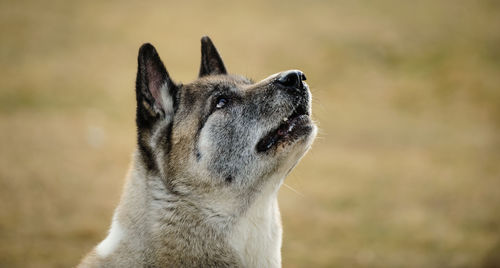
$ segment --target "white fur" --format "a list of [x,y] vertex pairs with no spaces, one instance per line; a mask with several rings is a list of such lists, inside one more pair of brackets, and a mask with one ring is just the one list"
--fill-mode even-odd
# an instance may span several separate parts
[[160,93],[165,114],[167,116],[170,118],[172,117],[173,111],[173,101],[172,97],[169,93],[169,90],[166,82],[160,89]]
[[277,194],[275,190],[270,193],[264,193],[256,201],[243,217],[239,220],[232,232],[229,241],[230,245],[234,248],[242,260],[244,267],[281,267],[281,253],[282,231],[280,217],[277,200]]
[[116,217],[117,216],[114,216],[112,222],[108,235],[98,246],[97,244],[96,250],[97,254],[102,258],[104,258],[111,254],[117,247],[122,239],[124,235],[124,231],[122,227],[120,225]]

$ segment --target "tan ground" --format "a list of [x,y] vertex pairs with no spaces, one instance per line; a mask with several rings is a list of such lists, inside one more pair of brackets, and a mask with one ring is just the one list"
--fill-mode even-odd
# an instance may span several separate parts
[[314,114],[321,128],[317,143],[286,182],[299,193],[283,187],[280,196],[284,226],[283,262],[285,267],[476,267],[499,264],[500,244],[500,1],[482,1],[410,1],[388,0],[366,1],[253,1],[248,3],[215,1],[26,1],[0,0],[0,267],[71,267],[105,235],[114,207],[117,203],[134,143],[134,86],[137,50],[143,42],[152,42],[158,49],[171,75],[178,81],[188,82],[196,77],[199,61],[199,37],[209,34],[223,55],[229,70],[258,80],[279,71],[298,67],[306,73],[314,95]]

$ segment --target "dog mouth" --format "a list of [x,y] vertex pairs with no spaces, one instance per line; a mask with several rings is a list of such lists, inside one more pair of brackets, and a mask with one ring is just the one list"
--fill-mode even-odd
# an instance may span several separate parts
[[256,147],[258,152],[264,152],[268,151],[273,148],[277,148],[280,144],[291,143],[299,138],[304,135],[310,132],[311,128],[309,124],[309,114],[306,108],[302,106],[298,106],[292,113],[290,116],[283,118],[280,125],[276,128],[272,130],[259,141]]

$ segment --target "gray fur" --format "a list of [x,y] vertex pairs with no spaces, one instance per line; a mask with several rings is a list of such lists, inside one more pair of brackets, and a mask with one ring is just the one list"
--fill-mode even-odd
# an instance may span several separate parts
[[[173,85],[167,73],[168,85],[158,89],[164,95],[159,106],[159,97],[147,99],[159,112],[159,116],[148,110],[153,119],[144,124],[139,123],[139,148],[135,154],[121,200],[115,212],[114,220],[119,226],[109,243],[100,247],[112,250],[107,254],[97,246],[81,263],[79,267],[221,267],[280,266],[281,225],[277,201],[277,192],[285,177],[310,147],[317,129],[309,118],[302,130],[293,137],[264,152],[257,152],[256,145],[268,133],[277,128],[300,104],[310,113],[310,94],[307,86],[302,95],[293,94],[276,84],[277,74],[256,83],[238,75],[229,75],[220,72],[221,66],[225,68],[215,48],[208,47],[217,58],[204,57],[211,62],[203,66],[203,55],[200,77],[192,83],[172,89]],[[221,96],[225,96],[230,101],[221,109],[214,108],[214,102]],[[259,252],[259,242],[269,246],[273,252]],[[253,233],[267,230],[262,239],[252,239]],[[146,152],[153,157],[153,163],[147,163]],[[150,81],[144,82],[138,81],[138,85],[155,84]],[[210,72],[210,66],[218,66],[217,72]]]

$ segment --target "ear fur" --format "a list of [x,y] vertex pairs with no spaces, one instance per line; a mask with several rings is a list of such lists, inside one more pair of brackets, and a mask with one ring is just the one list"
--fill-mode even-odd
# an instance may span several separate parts
[[160,58],[155,48],[151,44],[147,43],[140,46],[138,58],[138,67],[136,83],[137,112],[136,119],[137,125],[139,129],[151,127],[159,118],[171,118],[175,109],[176,99],[177,87],[171,79]]
[[201,62],[199,74],[199,77],[210,75],[216,75],[223,74],[221,75],[227,74],[227,72],[223,62],[216,48],[208,36],[203,36],[201,40]]

